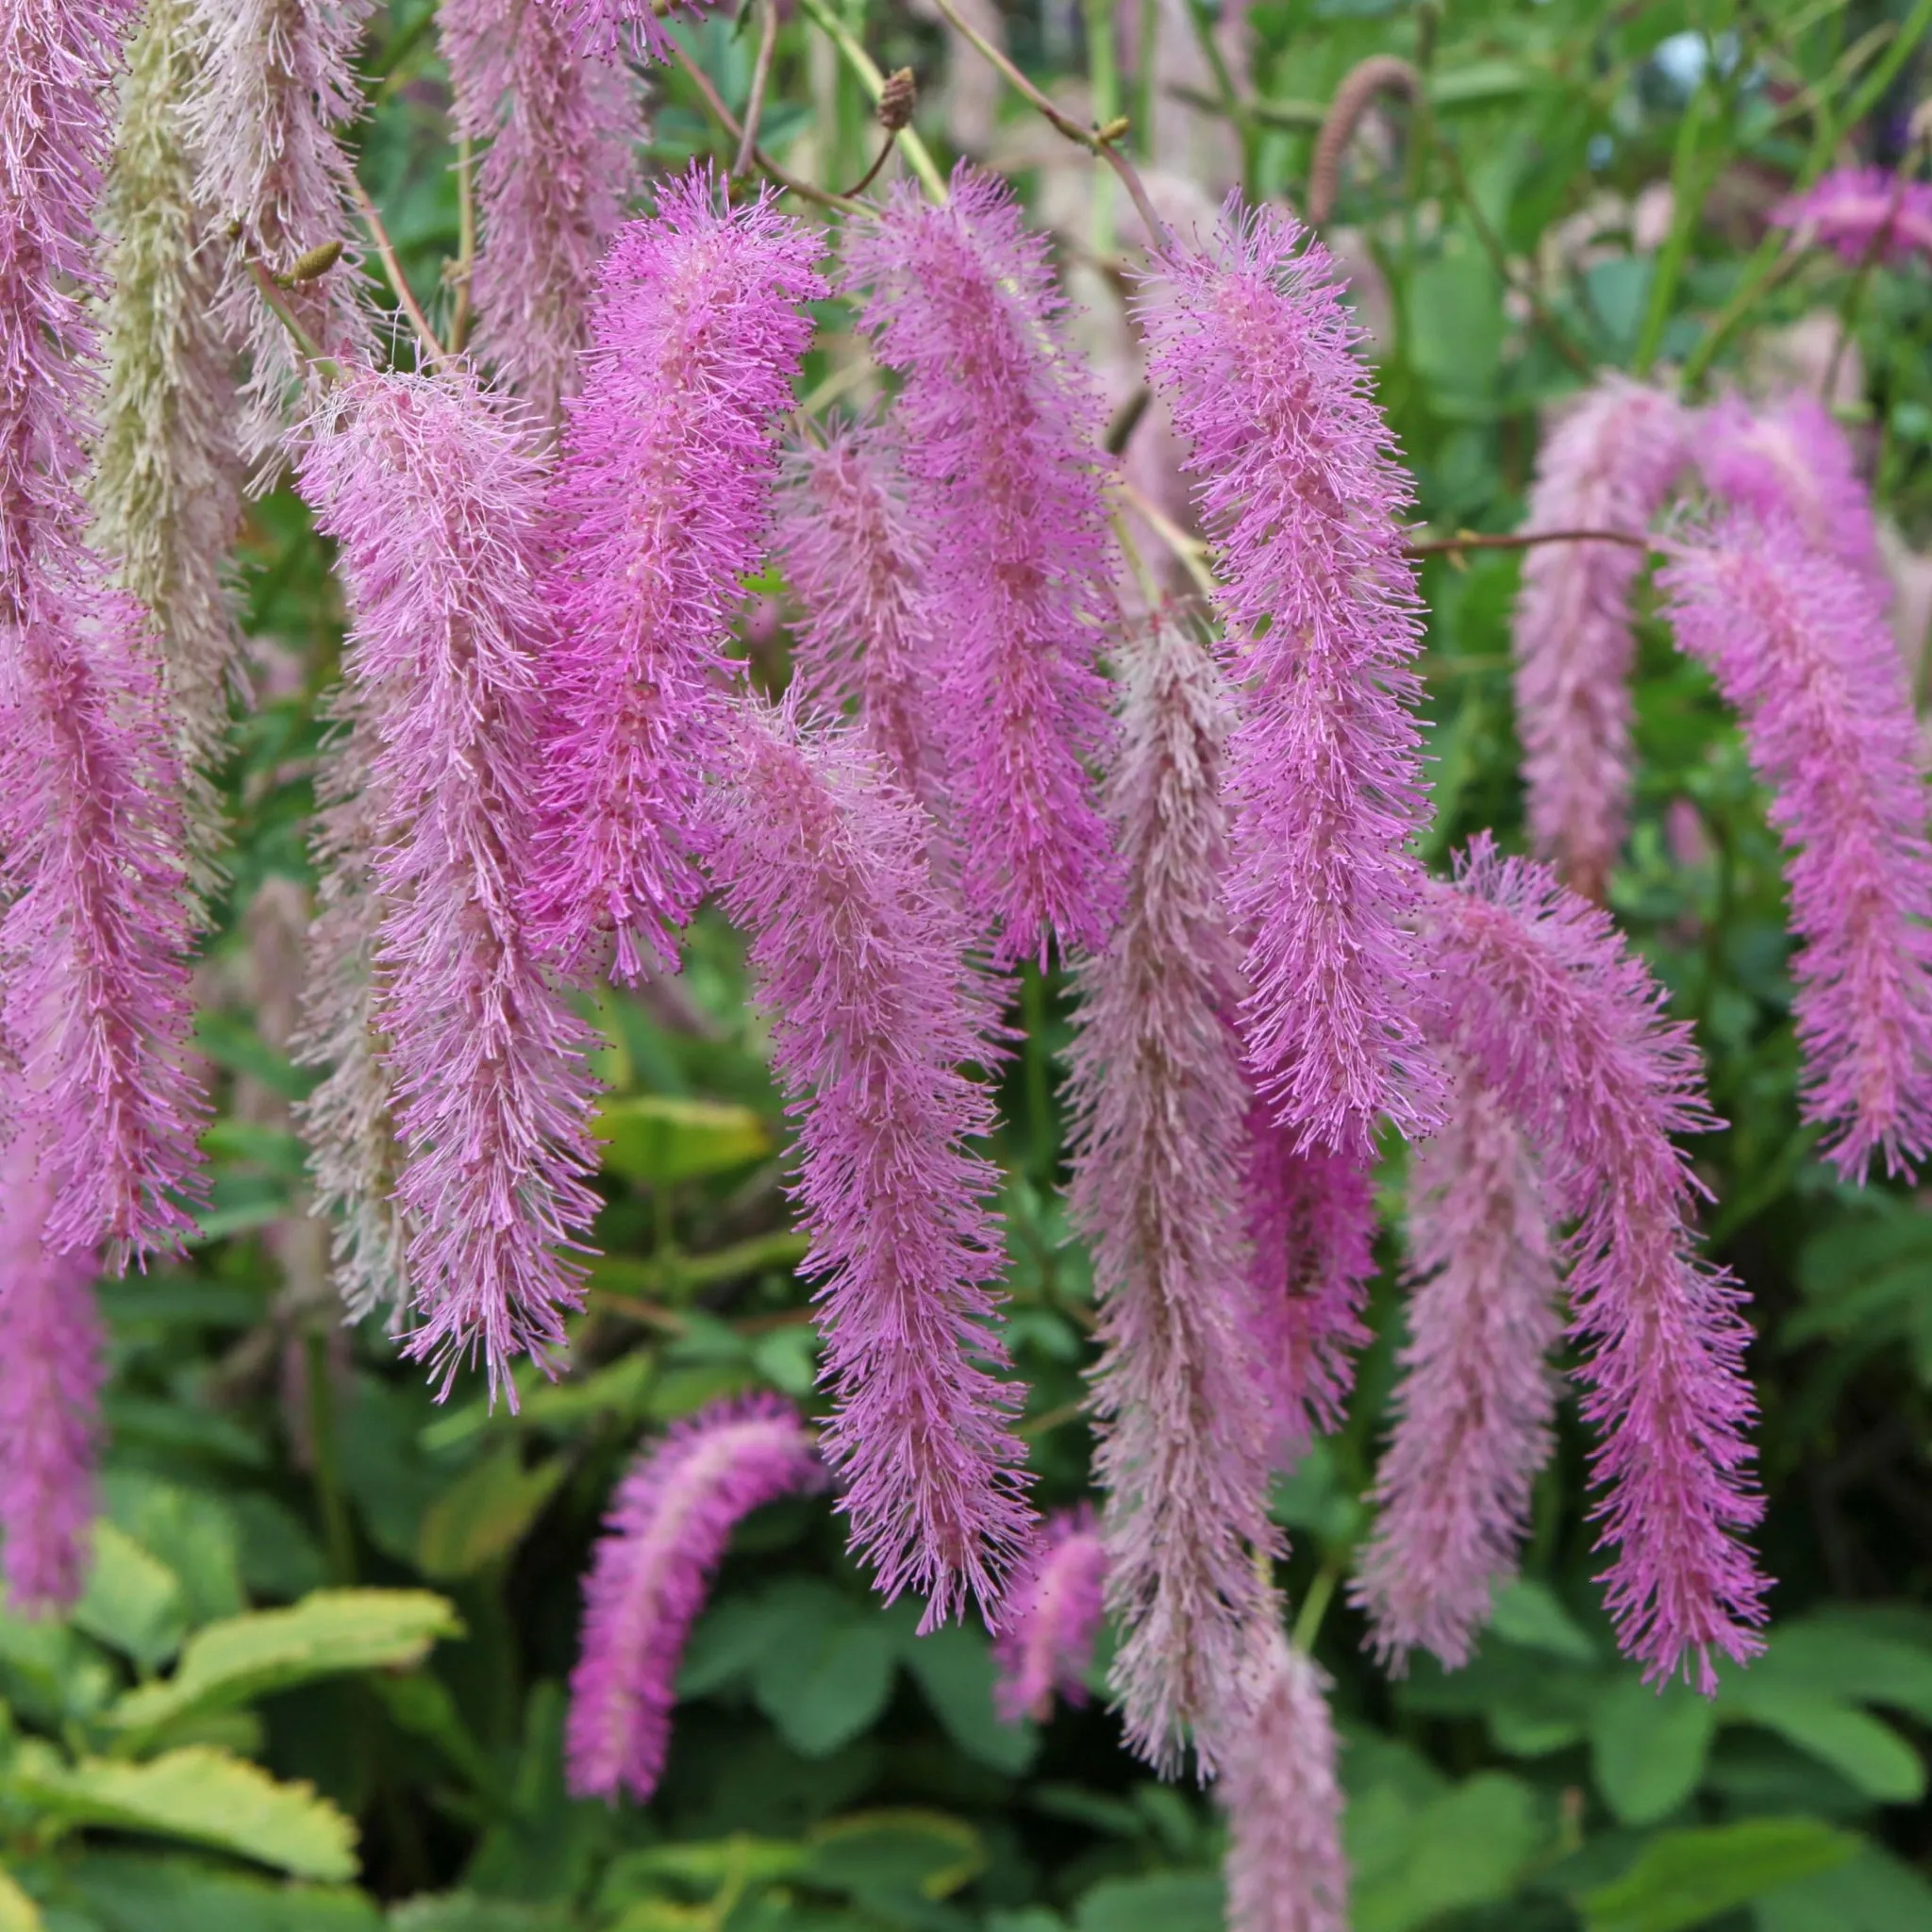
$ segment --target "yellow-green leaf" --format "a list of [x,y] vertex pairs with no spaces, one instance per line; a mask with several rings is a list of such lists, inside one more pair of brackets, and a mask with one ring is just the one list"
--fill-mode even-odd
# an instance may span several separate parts
[[425,1512],[418,1534],[417,1559],[419,1570],[431,1578],[451,1579],[472,1575],[517,1547],[566,1473],[563,1459],[555,1457],[525,1471],[517,1443],[509,1441],[465,1471]]
[[173,1676],[161,1683],[138,1689],[122,1697],[107,1713],[109,1722],[125,1731],[149,1733],[183,1718],[234,1706],[318,1676],[375,1668],[406,1668],[419,1662],[438,1639],[461,1634],[461,1625],[448,1601],[428,1591],[398,1590],[318,1591],[289,1608],[258,1612],[208,1624],[192,1638]]
[[765,1158],[772,1151],[773,1140],[762,1117],[744,1106],[663,1094],[607,1098],[599,1110],[597,1130],[604,1140],[603,1165],[630,1181],[658,1187],[724,1172]]
[[46,1748],[24,1748],[13,1769],[15,1792],[41,1810],[72,1824],[163,1837],[228,1852],[302,1877],[338,1881],[352,1878],[357,1870],[355,1825],[307,1783],[279,1783],[255,1764],[209,1747],[192,1745],[139,1764],[91,1757],[70,1766]]
[[0,1866],[0,1932],[44,1932],[44,1921],[36,1903],[7,1873],[4,1866]]

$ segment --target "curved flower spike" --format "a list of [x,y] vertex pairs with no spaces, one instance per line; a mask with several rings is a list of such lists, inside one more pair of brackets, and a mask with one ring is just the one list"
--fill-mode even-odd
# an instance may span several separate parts
[[993,1694],[996,1710],[1009,1724],[1027,1717],[1042,1723],[1050,1716],[1055,1695],[1076,1707],[1087,1701],[1086,1674],[1091,1666],[1096,1637],[1104,1615],[1107,1552],[1090,1507],[1083,1506],[1050,1517],[1041,1527],[1037,1542],[1013,1574],[993,1649],[997,1674]]

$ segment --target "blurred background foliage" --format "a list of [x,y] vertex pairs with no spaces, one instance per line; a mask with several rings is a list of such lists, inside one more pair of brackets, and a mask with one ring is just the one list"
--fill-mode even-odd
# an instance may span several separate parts
[[[1124,1752],[1102,1696],[1039,1727],[995,1722],[983,1632],[914,1637],[915,1610],[871,1597],[822,1501],[771,1507],[740,1532],[689,1653],[668,1777],[648,1811],[569,1802],[558,1740],[585,1557],[614,1479],[641,1436],[725,1391],[762,1386],[811,1400],[815,1346],[783,1191],[785,1132],[733,934],[704,916],[681,980],[602,999],[606,1209],[567,1373],[491,1414],[471,1377],[440,1406],[376,1328],[339,1325],[288,1108],[309,1083],[287,1057],[308,875],[302,833],[342,616],[325,551],[289,494],[252,507],[239,582],[260,690],[225,774],[239,845],[202,982],[215,1199],[186,1263],[104,1288],[114,1365],[93,1582],[67,1623],[0,1622],[0,1932],[1206,1932],[1221,1924],[1218,1821],[1207,1794],[1156,1781]],[[1612,904],[1699,1031],[1725,1130],[1698,1144],[1712,1250],[1752,1291],[1774,1624],[1768,1656],[1707,1702],[1641,1690],[1600,1616],[1574,1412],[1539,1493],[1528,1559],[1468,1669],[1384,1680],[1342,1596],[1403,1324],[1392,1233],[1350,1424],[1278,1490],[1289,1593],[1336,1685],[1358,1932],[1492,1927],[1521,1932],[1908,1932],[1932,1926],[1932,1216],[1904,1185],[1840,1188],[1797,1123],[1778,854],[1739,743],[1704,675],[1646,631],[1639,700],[1642,792]],[[1322,106],[1363,56],[1397,51],[1427,74],[1425,107],[1378,112],[1352,151],[1334,224],[1425,522],[1441,531],[1515,526],[1544,409],[1603,365],[1712,382],[1834,382],[1902,557],[1902,649],[1922,663],[1932,526],[1932,279],[1924,263],[1862,275],[1822,254],[1790,264],[1764,222],[1779,193],[1835,157],[1899,163],[1931,68],[1932,1],[1254,0],[1246,80],[1196,62],[1125,62],[1121,97],[1136,131],[1215,143],[1253,194],[1302,200]],[[1084,1492],[1090,1277],[1064,1224],[1054,1058],[1067,1038],[1061,976],[1027,974],[1000,1134],[1013,1342],[1042,1500]],[[1507,648],[1514,556],[1429,561],[1426,678],[1437,802],[1432,860],[1485,824],[1521,843]],[[458,222],[430,0],[388,0],[366,45],[361,168],[422,297],[436,307]],[[862,93],[802,16],[784,26],[766,144],[824,183],[856,179],[876,142]],[[828,0],[886,66],[915,68],[934,145],[957,153],[967,116],[941,29],[910,7]],[[1026,0],[1003,15],[1014,58],[1084,109],[1091,36],[1110,0]],[[1088,162],[1006,102],[983,138],[1041,204],[1089,193]],[[719,144],[688,79],[665,75],[654,112],[655,166]],[[744,102],[753,41],[717,15],[678,29],[728,104]],[[783,585],[750,586],[746,631],[759,676],[783,678]],[[1213,37],[1215,7],[1179,0],[1176,18]]]

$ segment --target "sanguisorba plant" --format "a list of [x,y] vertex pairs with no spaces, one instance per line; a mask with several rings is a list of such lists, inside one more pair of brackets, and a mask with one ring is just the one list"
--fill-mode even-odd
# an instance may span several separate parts
[[[291,475],[336,552],[350,633],[314,843],[321,884],[306,1054],[326,1076],[302,1114],[349,1311],[381,1307],[444,1391],[473,1363],[513,1400],[516,1358],[557,1372],[584,1296],[596,1094],[575,994],[677,965],[683,930],[707,892],[743,931],[790,1111],[825,1366],[816,1412],[769,1397],[714,1407],[641,1452],[591,1569],[568,1755],[579,1792],[648,1798],[664,1758],[680,1650],[735,1522],[778,1494],[828,1489],[880,1591],[923,1598],[928,1625],[975,1607],[994,1631],[1008,1715],[1078,1694],[1099,1619],[1117,1622],[1112,1687],[1135,1751],[1219,1779],[1230,1827],[1229,1906],[1243,1928],[1340,1926],[1347,1890],[1324,1676],[1285,1631],[1268,1488],[1348,1406],[1376,1229],[1371,1169],[1388,1129],[1409,1140],[1412,1315],[1355,1593],[1381,1654],[1463,1661],[1516,1557],[1551,1437],[1564,1316],[1594,1450],[1608,1613],[1652,1679],[1713,1677],[1760,1646],[1744,1289],[1700,1259],[1687,1134],[1712,1126],[1695,1043],[1599,903],[1625,825],[1634,591],[1654,551],[1659,609],[1738,711],[1787,849],[1807,1108],[1842,1175],[1911,1169],[1932,1146],[1932,870],[1917,732],[1885,620],[1870,506],[1835,425],[1807,402],[1692,404],[1622,377],[1589,391],[1546,441],[1530,501],[1517,682],[1534,858],[1474,841],[1444,879],[1425,872],[1411,493],[1327,252],[1289,212],[1229,204],[1214,235],[1172,234],[1114,149],[1153,243],[1129,270],[1135,323],[1191,479],[1213,594],[1166,598],[1126,537],[1098,402],[1044,237],[998,176],[929,161],[871,200],[783,180],[799,208],[698,165],[632,199],[642,72],[678,50],[643,0],[442,0],[440,18],[475,219],[444,340],[399,286],[416,346],[408,369],[355,236],[394,259],[344,147],[366,0],[13,1],[0,27],[0,873],[7,1156],[0,1165],[0,1527],[13,1600],[61,1605],[81,1589],[101,1360],[89,1284],[100,1264],[168,1250],[192,1227],[203,1107],[184,1056],[192,941],[222,855],[212,788],[234,641],[218,569],[243,475]],[[1075,986],[1071,1210],[1095,1258],[1097,1509],[1038,1520],[1001,1330],[1002,1246],[987,1155],[1013,972],[1058,952]],[[804,414],[795,390],[828,297],[869,343],[879,401],[851,420]],[[744,581],[772,558],[801,610],[791,691],[756,690],[732,632]],[[1788,219],[1861,258],[1924,210],[1859,178],[1826,183]]]

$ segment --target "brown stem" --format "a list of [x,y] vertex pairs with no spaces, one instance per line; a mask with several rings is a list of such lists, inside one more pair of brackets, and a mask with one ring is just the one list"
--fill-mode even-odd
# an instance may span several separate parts
[[933,0],[940,12],[1057,131],[1106,160],[1121,180],[1141,217],[1150,241],[1158,245],[1168,239],[1168,229],[1155,208],[1137,170],[1116,144],[1127,129],[1123,122],[1111,123],[1106,129],[1082,127],[1025,76],[1005,53],[989,42],[963,19],[950,0]]
[[1560,529],[1499,533],[1462,532],[1451,537],[1421,540],[1406,545],[1406,554],[1410,559],[1468,550],[1520,550],[1549,542],[1567,541],[1605,541],[1645,550],[1657,547],[1652,538],[1628,532],[1593,528],[1564,528]]
[[896,145],[896,135],[888,133],[875,158],[858,181],[844,192],[847,199],[856,199],[861,196],[876,178]]
[[739,148],[731,172],[734,177],[745,175],[752,167],[776,44],[778,19],[775,0],[762,0],[760,10],[760,37]]
[[351,187],[359,210],[375,242],[380,258],[399,302],[421,344],[433,362],[441,366],[447,359],[446,352],[431,328],[401,270],[391,238],[374,203],[359,181],[351,176]]
[[326,375],[333,377],[341,375],[340,365],[324,352],[290,307],[275,281],[260,262],[251,258],[245,264],[264,301],[284,326],[299,353]]

